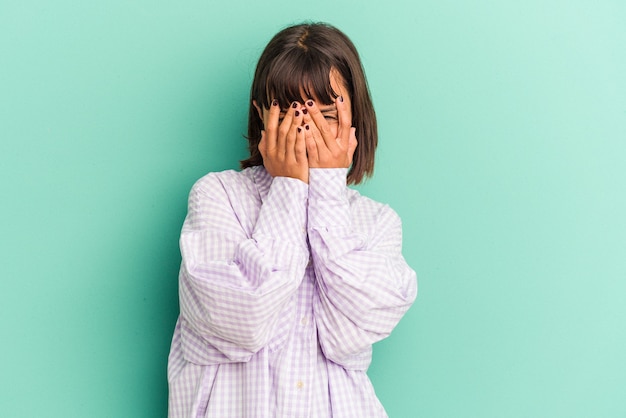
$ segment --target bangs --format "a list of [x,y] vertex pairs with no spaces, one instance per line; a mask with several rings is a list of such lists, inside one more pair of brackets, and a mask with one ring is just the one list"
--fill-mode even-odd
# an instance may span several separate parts
[[302,103],[311,98],[324,105],[331,105],[339,95],[332,88],[330,82],[331,65],[313,54],[309,51],[297,50],[297,52],[292,50],[277,58],[268,70],[265,88],[265,94],[262,100],[264,108],[269,108],[272,100],[276,99],[282,109],[288,108],[294,101]]

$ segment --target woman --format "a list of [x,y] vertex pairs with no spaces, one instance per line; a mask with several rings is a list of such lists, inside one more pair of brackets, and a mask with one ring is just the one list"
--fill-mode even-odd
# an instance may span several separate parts
[[168,364],[169,417],[387,417],[366,374],[371,359],[373,343],[387,337],[417,296],[415,272],[408,267],[401,253],[401,220],[388,206],[373,201],[346,187],[372,174],[377,140],[376,119],[358,53],[349,39],[336,28],[323,24],[301,24],[284,29],[270,41],[259,60],[251,90],[248,130],[250,157],[242,162],[242,171],[211,172],[196,183],[189,196],[189,209],[180,238],[182,261],[179,282],[181,312],[175,330]]

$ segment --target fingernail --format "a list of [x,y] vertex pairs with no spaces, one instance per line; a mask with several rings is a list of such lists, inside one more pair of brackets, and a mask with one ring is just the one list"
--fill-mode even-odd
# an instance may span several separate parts
[[339,96],[339,101],[343,103],[344,99],[343,100],[343,96]]
[[300,114],[300,112],[296,110],[295,113],[295,117],[298,117]]
[[306,103],[308,105],[306,106],[312,107],[314,103],[312,102],[314,101],[310,100]]
[[298,127],[297,129],[298,133],[301,133],[302,131],[301,127]]
[[298,104],[297,102],[293,102],[292,104],[292,108],[295,108],[293,109],[297,108]]
[[278,102],[275,98],[272,102],[272,106],[278,106]]
[[309,130],[310,129],[308,124],[306,124],[305,127],[306,130]]
[[303,110],[302,108],[302,112],[305,116],[306,115],[308,111],[305,107]]

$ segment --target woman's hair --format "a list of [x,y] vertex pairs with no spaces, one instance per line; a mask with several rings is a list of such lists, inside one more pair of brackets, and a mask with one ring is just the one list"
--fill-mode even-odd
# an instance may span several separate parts
[[348,174],[348,184],[359,184],[365,176],[371,176],[374,168],[374,156],[377,143],[377,126],[375,114],[362,65],[356,48],[347,36],[334,27],[323,23],[311,23],[292,26],[284,29],[274,36],[265,48],[258,62],[251,88],[247,138],[249,142],[250,157],[241,161],[241,168],[263,165],[263,160],[258,148],[263,128],[263,122],[254,105],[253,100],[263,108],[269,109],[271,101],[276,99],[282,108],[286,108],[294,101],[303,102],[309,98],[313,98],[325,105],[333,104],[338,95],[331,87],[330,80],[331,69],[337,72],[350,95],[352,106],[352,126],[356,128],[358,144],[353,157],[353,162]]

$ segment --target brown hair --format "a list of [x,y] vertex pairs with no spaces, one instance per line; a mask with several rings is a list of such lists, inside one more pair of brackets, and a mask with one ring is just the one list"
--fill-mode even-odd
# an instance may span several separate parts
[[[334,27],[324,23],[306,23],[285,28],[273,37],[264,50],[257,65],[251,89],[247,140],[248,138],[250,157],[241,161],[241,168],[263,165],[263,160],[258,148],[263,127],[263,122],[253,104],[253,99],[264,108],[269,108],[271,100],[277,99],[281,108],[286,108],[294,101],[304,102],[308,98],[314,97],[324,105],[332,104],[338,95],[331,87],[330,82],[331,69],[337,71],[350,95],[352,104],[352,124],[356,129],[358,144],[353,157],[353,162],[348,174],[348,184],[359,184],[365,176],[371,176],[374,168],[374,156],[377,143],[377,126],[375,114],[362,65],[356,48],[347,36]],[[301,97],[302,91],[308,97]]]

